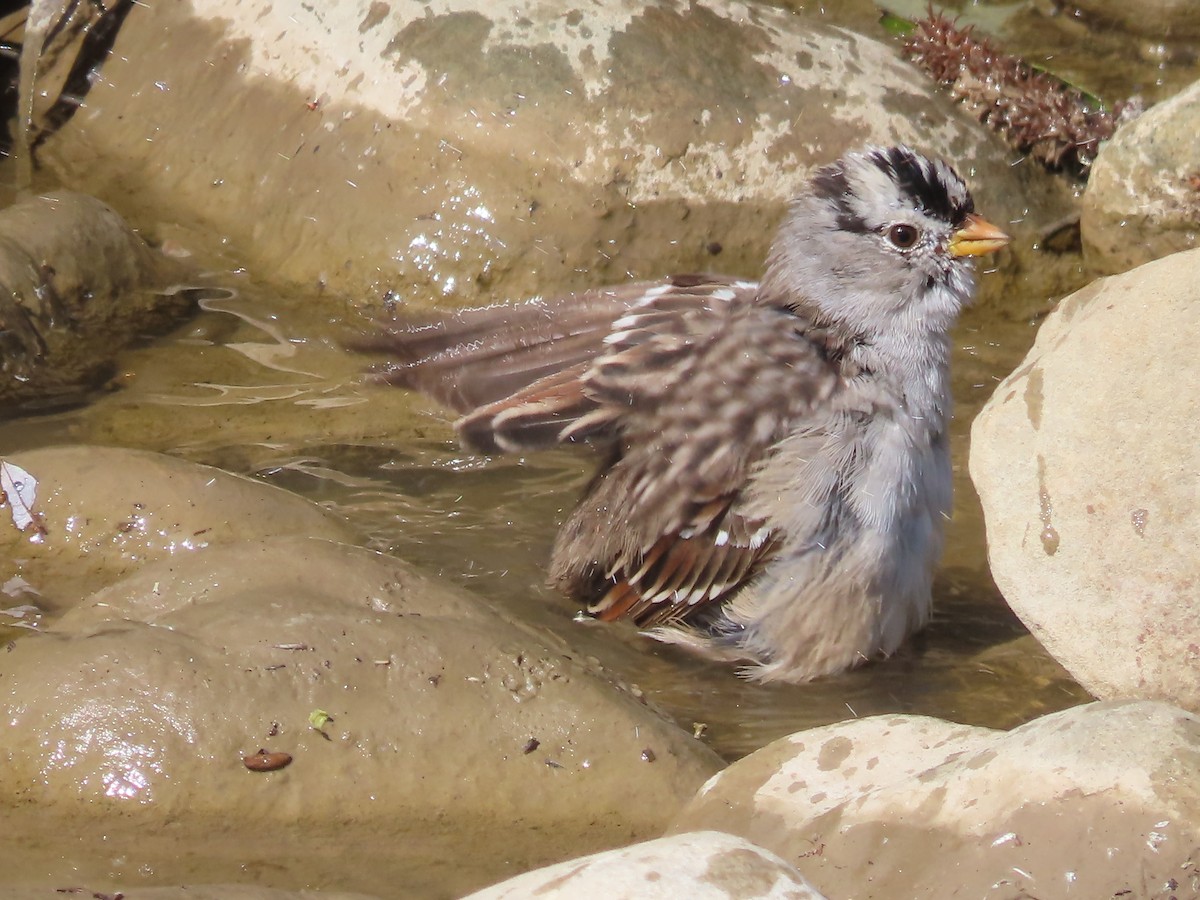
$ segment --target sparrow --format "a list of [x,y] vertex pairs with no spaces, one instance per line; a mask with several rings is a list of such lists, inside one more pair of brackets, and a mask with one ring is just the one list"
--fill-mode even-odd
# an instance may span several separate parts
[[372,377],[428,395],[461,414],[454,427],[463,445],[479,453],[521,452],[583,442],[599,447],[603,462],[555,538],[549,580],[601,620],[630,619],[650,636],[713,659],[741,664],[740,674],[760,682],[805,682],[890,654],[930,618],[932,578],[951,506],[949,332],[975,288],[972,258],[1004,248],[1009,236],[977,214],[965,181],[945,162],[897,146],[864,148],[818,170],[788,208],[758,282],[719,275],[685,275],[453,312],[434,319],[395,317],[354,342],[355,349],[391,355]]

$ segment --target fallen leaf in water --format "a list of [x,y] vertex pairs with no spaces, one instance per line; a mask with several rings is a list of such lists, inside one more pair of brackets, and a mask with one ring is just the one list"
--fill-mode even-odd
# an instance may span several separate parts
[[19,597],[26,594],[36,596],[40,596],[40,592],[32,585],[28,581],[17,575],[10,577],[3,585],[0,585],[0,592],[10,597]]
[[312,711],[308,718],[311,728],[327,740],[332,740],[324,730],[325,726],[334,721],[333,717],[325,710],[318,708]]
[[32,510],[36,499],[37,482],[35,478],[20,467],[6,460],[0,460],[0,502],[6,503],[10,507],[14,525],[21,531],[27,531],[32,525],[36,534],[44,536],[46,532],[40,515]]
[[326,724],[333,721],[333,717],[326,711],[318,708],[313,710],[309,716],[310,725],[315,729],[319,730],[323,729]]
[[257,753],[243,757],[243,762],[247,769],[261,772],[276,771],[289,765],[292,761],[292,756],[284,752],[271,752],[261,748]]
[[21,605],[0,610],[0,616],[15,620],[2,623],[10,627],[26,628],[32,630],[37,630],[41,622],[42,612],[38,607],[31,605]]

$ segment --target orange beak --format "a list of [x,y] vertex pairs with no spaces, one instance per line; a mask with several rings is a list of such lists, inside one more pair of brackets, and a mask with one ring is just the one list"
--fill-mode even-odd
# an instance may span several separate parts
[[1011,241],[1008,235],[979,215],[969,214],[963,227],[953,234],[948,246],[949,253],[955,257],[982,255],[1000,250]]

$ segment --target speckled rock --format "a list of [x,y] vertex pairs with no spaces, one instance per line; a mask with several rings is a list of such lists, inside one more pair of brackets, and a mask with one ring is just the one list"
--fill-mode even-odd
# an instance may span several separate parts
[[1172,253],[1197,247],[1200,240],[1200,141],[1200,81],[1151,109],[1121,129],[1101,150],[1095,163],[1083,201],[1081,228],[1086,263],[1091,270],[1103,274],[1118,273]]
[[[125,560],[125,571],[104,565],[88,576],[101,587],[34,632],[10,630],[0,661],[0,720],[6,724],[0,769],[0,807],[13,853],[4,875],[11,881],[34,873],[55,883],[104,880],[125,887],[156,883],[245,879],[260,870],[273,886],[326,884],[387,896],[417,861],[440,895],[474,888],[523,869],[659,834],[674,813],[721,764],[712,752],[552,639],[516,624],[476,597],[423,578],[400,561],[344,544],[301,536],[305,527],[339,533],[333,518],[285,492],[206,469],[139,453],[96,451],[98,469],[78,472],[88,482],[107,476],[108,513],[95,486],[54,477],[43,524],[61,564],[73,553]],[[22,454],[26,470],[47,472],[40,461],[79,450]],[[254,772],[245,759],[266,750],[282,766]],[[41,590],[55,592],[53,564],[28,577]],[[113,530],[133,504],[139,526]],[[201,532],[211,545],[184,550],[179,535],[199,541]],[[136,490],[119,461],[140,465]],[[505,841],[476,842],[476,835],[503,830]],[[56,840],[64,821],[71,821],[71,842]],[[190,489],[203,495],[191,510],[184,499]],[[115,863],[106,839],[124,847]],[[466,859],[459,849],[467,843],[480,843]],[[203,844],[202,861],[188,847]],[[428,859],[446,859],[443,872]]]
[[[828,896],[868,898],[942,898],[952,896],[1060,898],[1126,896],[1162,899],[1200,895],[1200,719],[1163,702],[1094,703],[1044,717],[1005,734],[896,716],[845,723],[786,738],[732,765],[684,810],[673,829],[725,829],[774,851]],[[834,806],[810,800],[813,787],[834,783],[838,772],[875,758],[886,759],[895,748],[901,759],[877,776],[850,774],[861,790]],[[780,789],[789,780],[798,790]]]
[[683,897],[710,900],[824,900],[793,867],[771,853],[735,836],[714,831],[668,837],[569,861],[521,875],[471,895],[470,900],[523,900],[532,896],[552,900],[672,900]]
[[[812,168],[863,142],[909,142],[961,162],[988,217],[1017,225],[1014,252],[1023,253],[1041,226],[1060,217],[1070,195],[1063,185],[1031,166],[1010,166],[1010,153],[883,42],[824,24],[819,15],[727,0],[645,2],[602,0],[572,7],[460,0],[280,4],[265,0],[203,0],[132,8],[81,112],[41,144],[41,159],[71,183],[85,183],[141,220],[192,220],[223,236],[259,278],[378,297],[384,290],[405,301],[459,303],[715,267],[734,272],[757,271],[784,203]],[[862,23],[881,38],[872,13]]]
[[1196,500],[1196,476],[1200,469],[1200,446],[1194,433],[1200,413],[1200,369],[1195,362],[1195,335],[1200,334],[1200,249],[1167,257],[1124,274],[1099,281],[1064,300],[1045,321],[1026,360],[998,389],[972,427],[970,470],[986,517],[989,561],[998,587],[1036,638],[1086,688],[1100,698],[1161,698],[1200,712],[1200,557],[1200,520]]
[[758,817],[793,818],[799,808],[809,817],[819,816],[867,792],[897,784],[991,742],[998,732],[921,716],[874,716],[804,731],[775,741],[712,777],[680,814],[670,830],[677,834],[694,829],[698,820],[745,835]]

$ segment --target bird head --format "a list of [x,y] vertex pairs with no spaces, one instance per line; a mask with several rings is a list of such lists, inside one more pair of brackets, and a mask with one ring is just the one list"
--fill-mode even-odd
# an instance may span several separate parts
[[762,301],[793,308],[830,326],[867,340],[882,329],[923,333],[947,331],[974,291],[973,257],[999,250],[1008,243],[1008,236],[974,212],[974,202],[963,179],[946,162],[926,157],[905,146],[873,147],[849,153],[814,174],[804,192],[794,200],[769,255],[760,295]]

